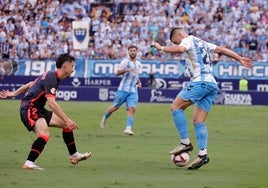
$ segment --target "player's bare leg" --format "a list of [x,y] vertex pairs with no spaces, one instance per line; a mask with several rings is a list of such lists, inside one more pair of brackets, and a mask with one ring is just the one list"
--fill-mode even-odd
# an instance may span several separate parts
[[119,109],[119,107],[111,106],[106,110],[106,111],[102,118],[100,125],[100,128],[103,129],[105,128],[106,122],[109,116],[115,111]]

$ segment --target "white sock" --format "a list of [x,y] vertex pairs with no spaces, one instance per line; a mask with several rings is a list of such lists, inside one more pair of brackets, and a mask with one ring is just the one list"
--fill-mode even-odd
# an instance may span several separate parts
[[31,165],[35,163],[34,162],[27,160],[26,160],[25,164],[27,165]]
[[199,155],[204,156],[202,155],[207,155],[207,148],[203,148],[205,149],[199,150]]
[[184,145],[189,145],[190,143],[190,139],[188,138],[184,138],[186,139],[181,139],[181,143],[186,144]]
[[69,156],[73,157],[77,157],[78,153],[77,151],[76,153],[75,153]]

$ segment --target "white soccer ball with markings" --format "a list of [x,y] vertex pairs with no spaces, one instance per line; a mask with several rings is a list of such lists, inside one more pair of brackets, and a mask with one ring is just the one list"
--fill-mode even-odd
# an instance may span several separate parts
[[190,154],[187,152],[182,152],[184,153],[176,154],[177,155],[172,154],[171,156],[171,160],[175,165],[179,167],[183,167],[183,166],[187,165],[187,164],[190,160]]

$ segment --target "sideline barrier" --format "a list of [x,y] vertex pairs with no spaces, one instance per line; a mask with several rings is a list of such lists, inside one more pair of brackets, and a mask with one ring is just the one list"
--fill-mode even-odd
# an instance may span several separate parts
[[[57,92],[57,100],[66,101],[101,101],[105,102],[109,101],[113,101],[117,87],[85,87],[60,86]],[[268,105],[268,96],[267,92],[247,91],[249,92],[231,91],[219,91],[219,92],[214,102],[215,104],[226,105]],[[180,90],[174,89],[159,89],[139,88],[139,101],[149,103],[171,103],[176,96]],[[1,86],[0,90],[5,89],[12,91],[16,89],[16,86]],[[23,95],[19,95],[16,99],[21,99]]]
[[[84,87],[117,87],[121,81],[121,77],[92,77],[88,78],[74,77],[67,78],[61,81],[60,84],[62,86]],[[156,89],[182,89],[189,80],[189,78],[159,78],[155,77],[156,85]],[[21,86],[31,81],[35,80],[38,76],[17,76],[11,75],[13,76],[8,76],[0,77],[0,88],[3,86]],[[217,79],[219,89],[226,91],[238,90],[239,86],[239,79]],[[248,80],[249,86],[249,90],[254,91],[264,92],[268,92],[268,77],[267,80]],[[147,84],[149,80],[147,76],[146,78],[140,78],[143,87],[147,87]]]

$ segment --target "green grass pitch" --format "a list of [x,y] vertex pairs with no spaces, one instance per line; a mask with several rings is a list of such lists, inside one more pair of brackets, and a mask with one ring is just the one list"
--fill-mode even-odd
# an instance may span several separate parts
[[[185,168],[176,167],[170,160],[169,151],[179,143],[177,132],[172,120],[169,109],[170,104],[154,104],[140,103],[137,108],[133,130],[136,134],[132,137],[123,134],[126,116],[124,105],[108,119],[105,130],[100,130],[99,126],[102,115],[106,109],[112,103],[84,102],[59,102],[64,111],[80,126],[79,130],[75,130],[75,136],[78,150],[82,152],[91,151],[93,154],[91,158],[74,166],[70,164],[66,147],[63,142],[60,129],[50,128],[51,138],[42,154],[36,162],[47,170],[41,171],[23,170],[21,167],[25,160],[35,135],[27,131],[20,121],[18,109],[20,101],[16,100],[0,100],[0,151],[0,188],[30,188],[34,187],[43,188],[67,188],[71,187],[88,188],[113,188],[117,187],[138,188],[164,188],[178,187],[201,188],[268,188],[268,106],[213,106],[212,110],[208,117],[207,122],[209,134],[209,146],[208,150],[211,161],[197,171],[190,171]],[[194,147],[191,157],[192,161],[198,152],[191,119],[193,111],[191,107],[186,111],[189,127],[189,134]]]

